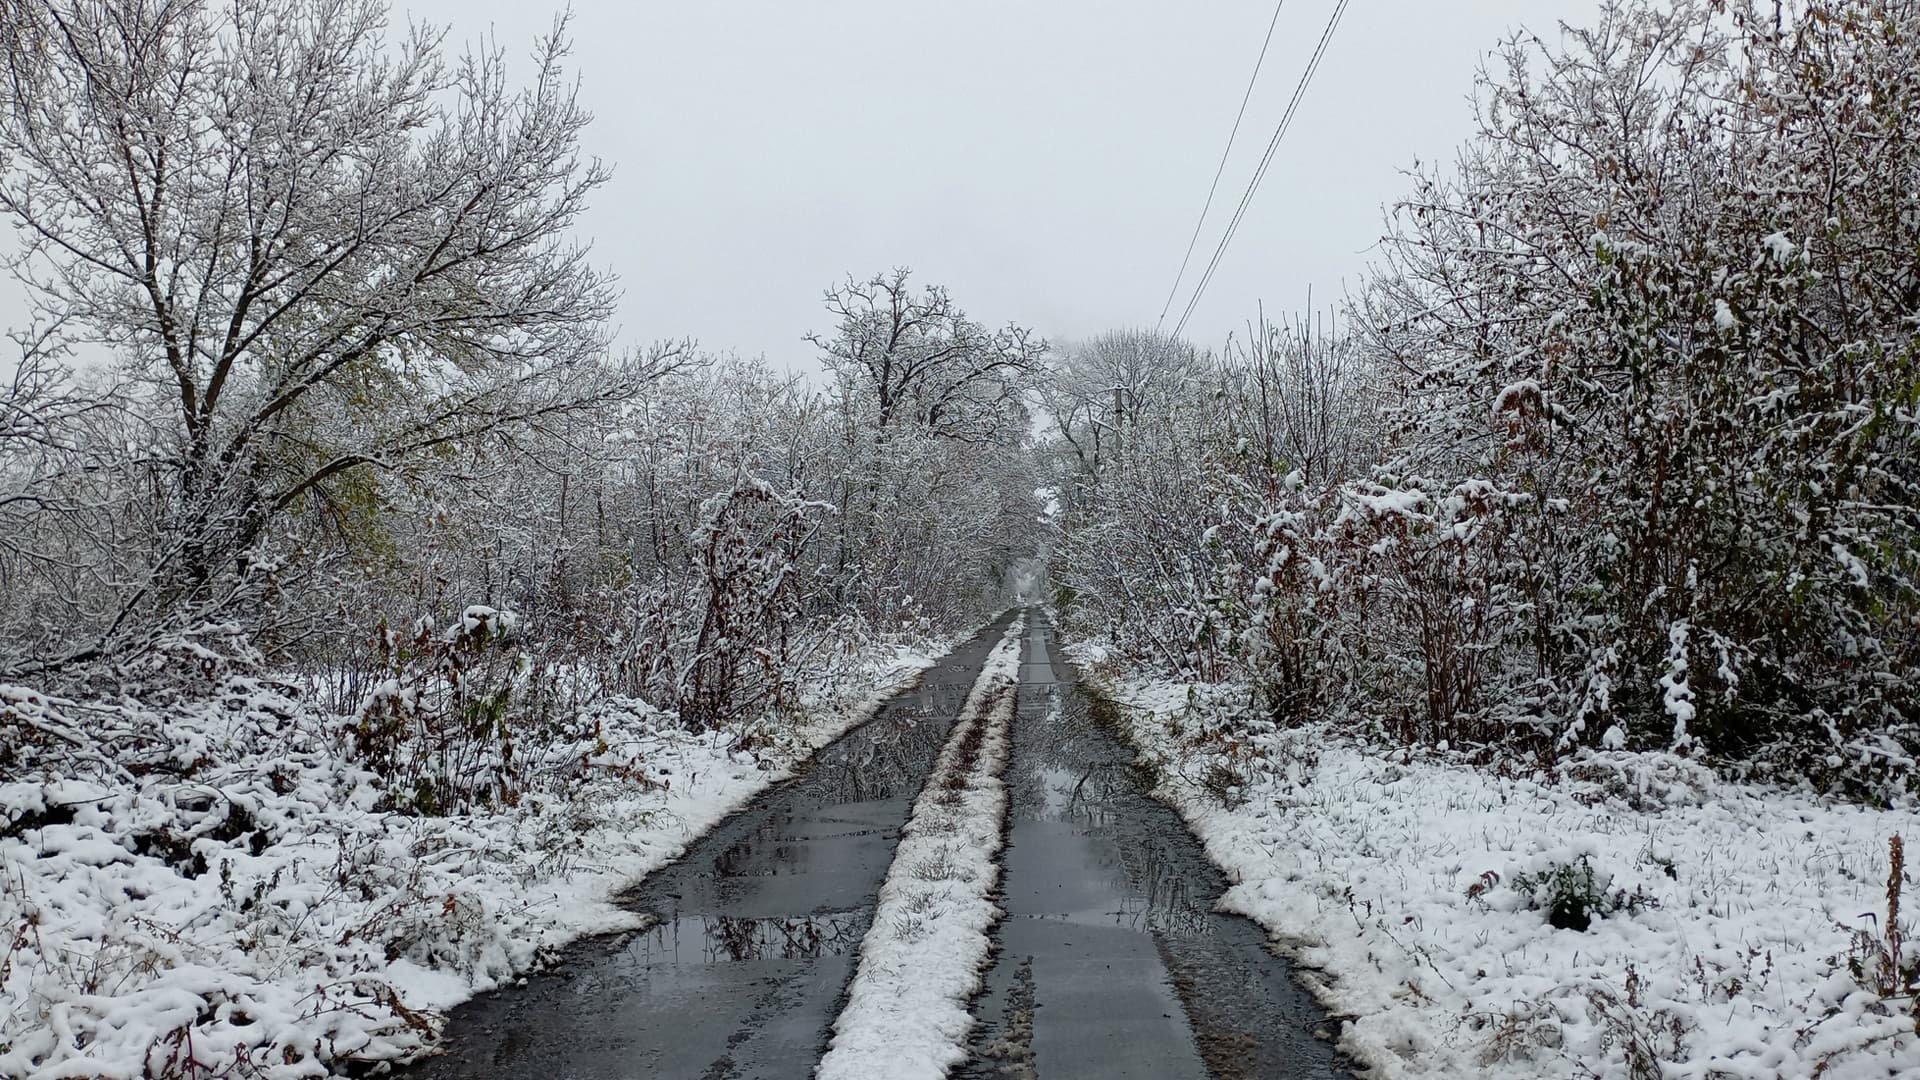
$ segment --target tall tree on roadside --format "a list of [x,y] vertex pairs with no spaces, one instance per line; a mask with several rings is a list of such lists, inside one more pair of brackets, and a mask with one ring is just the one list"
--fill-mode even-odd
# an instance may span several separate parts
[[1206,375],[1206,366],[1191,344],[1152,331],[1112,330],[1066,347],[1036,386],[1042,412],[1068,448],[1078,470],[1090,478],[1097,476],[1125,439],[1127,428],[1163,414]]
[[392,42],[383,0],[20,0],[0,14],[6,82],[0,101],[0,207],[24,242],[6,262],[62,345],[108,352],[129,378],[144,452],[135,480],[157,499],[140,566],[112,576],[93,608],[71,614],[92,631],[81,645],[31,664],[41,670],[140,648],[156,634],[212,621],[261,578],[262,546],[290,511],[337,506],[366,471],[401,472],[447,448],[589,404],[621,399],[678,353],[608,363],[602,327],[613,300],[612,284],[564,234],[608,172],[578,155],[579,135],[589,119],[564,71],[564,23],[536,46],[531,85],[515,88],[498,49],[444,60],[440,35],[416,27]]
[[909,270],[898,269],[861,282],[851,278],[826,293],[825,304],[838,322],[832,335],[809,334],[830,371],[871,408],[873,432],[879,440],[900,423],[912,423],[941,438],[979,442],[1005,434],[1008,422],[1025,413],[1019,401],[1047,345],[1028,329],[1011,324],[995,331],[969,318],[939,284],[912,289]]
[[[834,580],[837,596],[870,617],[890,620],[925,603],[930,589],[973,596],[995,593],[1014,561],[1033,555],[1036,510],[1027,393],[1048,345],[1030,330],[1011,323],[996,331],[970,318],[938,284],[913,289],[907,269],[863,280],[849,279],[826,293],[825,305],[837,322],[831,334],[810,334],[836,384],[845,460],[835,501],[841,508]],[[965,552],[962,563],[936,566],[916,555],[931,549]]]

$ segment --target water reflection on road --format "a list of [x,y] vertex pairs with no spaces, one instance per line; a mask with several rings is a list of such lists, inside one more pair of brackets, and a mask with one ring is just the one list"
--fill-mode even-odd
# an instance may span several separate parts
[[1226,884],[1174,813],[1149,797],[1148,780],[1113,734],[1100,727],[1058,653],[1044,614],[1030,618],[1009,782],[1010,828],[1002,887],[1007,916],[996,932],[1000,951],[975,1012],[979,1027],[965,1076],[1071,1078],[1250,1076],[1344,1076],[1328,1044],[1314,1037],[1324,1018],[1250,922],[1211,910]]
[[[659,920],[645,932],[575,946],[563,968],[456,1010],[448,1034],[449,1053],[411,1071],[424,1078],[806,1078],[823,1052],[902,825],[979,670],[1010,614],[928,671],[919,689],[892,700],[871,723],[819,754],[803,775],[776,788],[696,842],[681,860],[649,876],[628,899]],[[974,1056],[956,1075],[975,1078],[1318,1077],[1344,1075],[1328,1044],[1313,1036],[1325,1020],[1250,922],[1211,910],[1226,884],[1175,814],[1150,798],[1128,752],[1094,720],[1057,651],[1043,612],[1030,617],[1009,771],[1009,823],[995,961],[977,1004]]]
[[918,689],[889,701],[872,722],[820,753],[800,777],[771,791],[697,842],[681,860],[649,876],[628,900],[660,920],[645,932],[575,947],[566,969],[531,980],[527,988],[486,996],[456,1011],[448,1035],[449,1053],[415,1070],[420,1077],[489,1077],[559,1080],[606,1077],[803,1078],[810,1075],[825,1043],[902,825],[956,714],[1009,614],[926,673]]

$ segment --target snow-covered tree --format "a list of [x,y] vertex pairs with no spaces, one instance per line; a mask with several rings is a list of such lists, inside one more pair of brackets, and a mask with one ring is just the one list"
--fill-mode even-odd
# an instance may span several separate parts
[[1742,754],[1784,738],[1870,758],[1893,749],[1875,740],[1911,723],[1915,601],[1911,298],[1916,217],[1881,194],[1912,184],[1919,16],[1903,3],[1814,3],[1791,5],[1630,4],[1608,8],[1596,29],[1570,32],[1563,50],[1516,39],[1484,93],[1482,134],[1450,180],[1429,180],[1405,206],[1368,319],[1382,363],[1401,373],[1403,426],[1388,469],[1397,476],[1486,481],[1508,508],[1495,584],[1506,589],[1499,648],[1481,650],[1508,697],[1545,682],[1544,712],[1566,724],[1561,741],[1617,738]]
[[900,269],[862,281],[851,278],[826,293],[825,304],[838,323],[832,333],[810,335],[830,372],[866,407],[876,439],[904,421],[945,438],[982,442],[1005,434],[1009,424],[1024,414],[1019,399],[1047,346],[1028,329],[1011,324],[995,331],[969,318],[941,285],[913,289],[908,270]]
[[136,418],[143,523],[108,539],[117,550],[144,547],[140,564],[101,574],[62,651],[0,664],[41,670],[140,651],[161,634],[211,626],[267,581],[278,526],[295,512],[328,513],[361,497],[371,472],[401,473],[458,445],[629,393],[673,354],[610,361],[602,329],[612,298],[610,282],[565,234],[606,170],[579,157],[579,135],[588,120],[565,73],[563,27],[539,44],[532,84],[516,89],[497,50],[444,60],[437,34],[417,28],[394,39],[381,0],[274,0],[231,6],[184,0],[33,0],[7,6],[1,27],[9,82],[0,100],[0,206],[22,241],[8,264],[60,344],[108,356],[132,385],[124,406]]
[[834,595],[871,619],[888,622],[930,606],[973,610],[983,597],[1002,595],[1014,563],[1035,554],[1033,525],[1039,510],[1030,473],[1031,422],[1025,395],[1048,347],[1032,330],[1011,324],[994,331],[968,317],[941,285],[913,288],[907,270],[898,270],[863,281],[849,279],[826,293],[825,306],[836,322],[832,332],[809,335],[834,381],[833,409],[838,429],[838,490],[830,500],[841,507],[835,538]]
[[1071,457],[1077,473],[1096,478],[1124,441],[1128,428],[1165,413],[1193,389],[1205,371],[1201,357],[1191,345],[1149,331],[1123,330],[1107,332],[1067,347],[1037,382],[1036,395],[1045,417]]
[[[1412,740],[1487,743],[1544,757],[1585,745],[1661,747],[1756,763],[1843,783],[1901,778],[1920,743],[1920,482],[1914,314],[1920,291],[1920,217],[1911,198],[1920,168],[1920,10],[1899,0],[1812,0],[1775,4],[1634,0],[1606,5],[1592,29],[1568,28],[1556,46],[1524,33],[1509,40],[1480,84],[1479,132],[1449,169],[1425,172],[1393,214],[1380,265],[1346,316],[1341,362],[1368,394],[1324,396],[1261,359],[1217,390],[1217,420],[1177,406],[1148,421],[1170,448],[1147,468],[1153,481],[1068,515],[1067,552],[1080,549],[1094,627],[1125,643],[1142,635],[1139,598],[1155,592],[1200,635],[1241,645],[1233,673],[1251,677],[1288,716],[1310,701]],[[1158,536],[1124,568],[1102,569],[1101,548],[1136,522],[1158,518],[1202,534],[1214,557]],[[1144,653],[1178,668],[1194,658],[1158,644]]]

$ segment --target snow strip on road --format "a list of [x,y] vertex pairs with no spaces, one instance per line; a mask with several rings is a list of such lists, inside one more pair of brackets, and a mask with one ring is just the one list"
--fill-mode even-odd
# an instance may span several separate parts
[[[1912,992],[1884,995],[1870,985],[1898,978],[1885,970],[1890,837],[1919,833],[1912,810],[1880,810],[1722,780],[1697,763],[1668,754],[1596,753],[1563,766],[1558,776],[1499,776],[1439,753],[1423,760],[1352,743],[1326,725],[1252,736],[1233,749],[1208,726],[1210,688],[1144,681],[1117,690],[1137,745],[1162,766],[1161,797],[1176,807],[1234,883],[1220,907],[1253,917],[1317,975],[1306,977],[1327,1008],[1348,1018],[1340,1046],[1382,1077],[1665,1077],[1866,1080],[1920,1076]],[[1585,932],[1550,924],[1551,869],[1590,867],[1603,908]],[[1900,915],[1906,933],[1890,936],[1904,974],[1920,964],[1910,913]],[[1912,910],[1912,859],[1905,887]]]
[[972,1026],[968,1001],[977,992],[990,945],[988,934],[1000,911],[990,898],[999,876],[997,857],[1004,843],[1006,792],[1001,776],[1008,760],[1025,616],[1016,619],[986,661],[904,829],[860,954],[847,1005],[835,1023],[836,1035],[816,1074],[818,1080],[911,1080],[942,1077],[966,1056],[965,1041]]

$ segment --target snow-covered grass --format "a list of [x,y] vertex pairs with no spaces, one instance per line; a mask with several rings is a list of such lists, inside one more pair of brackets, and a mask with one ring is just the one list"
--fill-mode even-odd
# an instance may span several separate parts
[[1110,688],[1139,747],[1162,767],[1161,795],[1178,808],[1234,883],[1221,905],[1256,919],[1310,970],[1309,981],[1330,1010],[1347,1018],[1341,1046],[1380,1076],[1822,1078],[1920,1077],[1911,982],[1920,965],[1910,913],[1889,928],[1889,889],[1911,891],[1914,868],[1890,882],[1890,837],[1919,833],[1912,810],[1877,810],[1724,781],[1693,761],[1669,755],[1603,752],[1569,763],[1550,776],[1498,775],[1442,753],[1419,758],[1354,744],[1329,727],[1226,737],[1208,688],[1138,683]]
[[[0,783],[0,1076],[33,1078],[219,1074],[306,1077],[412,1057],[431,1046],[448,1008],[476,992],[516,980],[579,935],[636,926],[643,917],[616,905],[615,895],[859,720],[933,661],[928,655],[888,649],[871,654],[865,702],[825,691],[756,753],[738,750],[738,733],[686,732],[672,717],[634,702],[605,702],[593,714],[597,735],[559,781],[493,813],[423,818],[375,811],[382,778],[347,762],[340,751],[346,718],[316,715],[268,685],[233,680],[215,701],[163,709],[50,700],[16,687],[0,687],[0,724],[19,723],[54,741],[74,734],[76,766],[70,775]],[[172,750],[164,768],[128,769],[95,752],[90,766],[78,732],[116,726],[146,728]]]
[[965,1041],[972,1024],[967,1002],[980,987],[980,970],[991,948],[988,933],[1000,912],[990,897],[999,876],[997,857],[1004,843],[1006,794],[1002,777],[1010,751],[1010,725],[1016,706],[1018,669],[1025,618],[1017,618],[989,656],[915,805],[878,898],[874,920],[862,943],[846,1006],[836,1021],[833,1041],[816,1074],[816,1080],[910,1080],[941,1077],[966,1056]]

